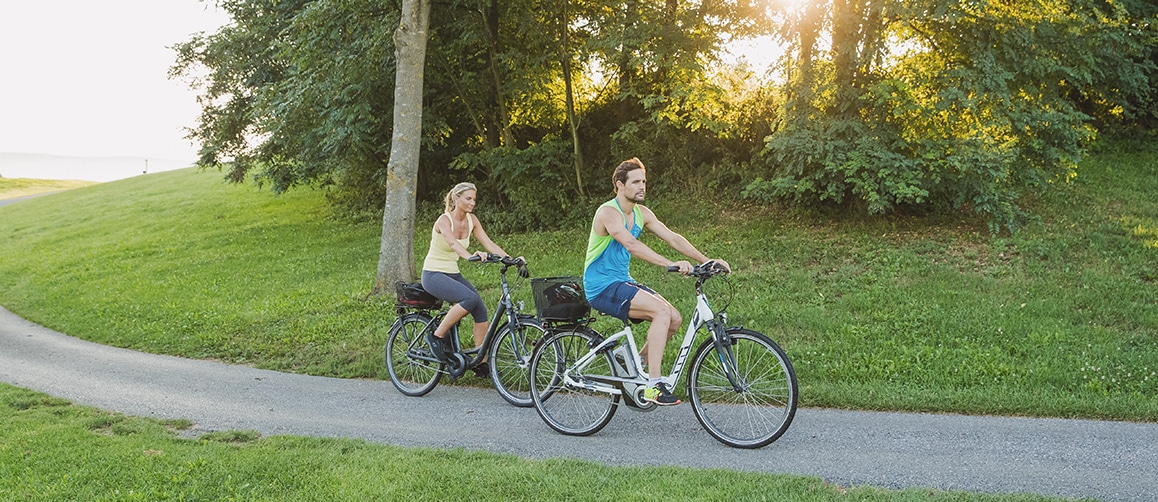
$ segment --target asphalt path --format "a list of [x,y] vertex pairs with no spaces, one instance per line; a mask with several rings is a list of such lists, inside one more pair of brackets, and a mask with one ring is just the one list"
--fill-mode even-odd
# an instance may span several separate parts
[[572,457],[613,465],[666,465],[816,476],[841,486],[868,485],[887,488],[924,488],[987,493],[1025,493],[1115,501],[1155,501],[1158,493],[1158,424],[800,409],[789,431],[776,442],[759,450],[737,450],[718,443],[702,430],[687,404],[646,413],[623,408],[603,431],[585,438],[563,436],[550,430],[532,409],[510,407],[492,390],[441,385],[422,399],[399,394],[388,381],[339,379],[300,375],[211,362],[148,354],[91,343],[41,327],[0,308],[0,382],[40,391],[78,403],[137,416],[191,419],[195,424],[192,434],[226,430],[256,430],[263,434],[353,438],[404,446],[484,450],[535,459]]
[[43,193],[25,196],[4,199],[0,199],[0,207],[2,207],[10,204],[29,199],[46,195],[48,195],[59,192],[50,192],[46,193]]
[[0,199],[0,207],[2,207],[13,203],[32,198],[37,196],[35,195],[31,196],[26,196],[4,199]]

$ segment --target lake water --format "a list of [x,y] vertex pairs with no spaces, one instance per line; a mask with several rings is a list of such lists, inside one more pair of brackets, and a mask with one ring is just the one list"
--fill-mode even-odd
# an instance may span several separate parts
[[143,157],[73,157],[38,154],[0,153],[0,177],[64,180],[79,180],[104,182],[127,178],[143,174],[178,169],[192,166],[195,162],[169,159],[147,159]]

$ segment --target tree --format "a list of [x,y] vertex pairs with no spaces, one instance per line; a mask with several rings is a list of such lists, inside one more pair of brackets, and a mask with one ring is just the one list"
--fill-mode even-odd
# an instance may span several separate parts
[[193,83],[202,85],[200,120],[188,136],[201,144],[199,166],[225,169],[229,180],[239,183],[249,177],[279,192],[301,185],[327,186],[343,202],[380,208],[390,133],[394,73],[393,42],[388,35],[398,23],[398,11],[376,0],[316,0],[310,1],[236,0],[221,3],[233,20],[214,34],[197,34],[188,42],[177,45],[178,58],[170,74],[196,77]]
[[[228,168],[228,179],[239,183],[253,167],[261,162],[260,144],[255,144],[254,138],[268,133],[270,113],[263,108],[267,91],[275,84],[284,80],[289,64],[278,54],[278,47],[291,22],[308,2],[304,0],[291,1],[265,0],[230,0],[220,2],[220,6],[228,12],[233,22],[212,34],[195,34],[190,41],[176,45],[177,59],[170,71],[170,77],[188,76],[193,79],[192,86],[204,88],[197,100],[202,107],[198,125],[190,130],[188,137],[200,143],[198,165],[205,167]],[[207,75],[201,75],[201,68],[208,70]]]
[[[1026,219],[1018,202],[1024,194],[1071,180],[1085,145],[1095,136],[1087,115],[1075,105],[1074,94],[1089,96],[1101,103],[1113,103],[1124,95],[1141,103],[1153,65],[1145,61],[1146,43],[1125,12],[1101,10],[1102,3],[1091,0],[829,0],[808,6],[785,33],[797,55],[780,129],[769,138],[764,156],[772,178],[749,184],[747,194],[759,198],[787,198],[800,202],[843,204],[872,214],[903,208],[969,208],[990,218],[991,230],[1013,229]],[[816,48],[826,27],[833,46],[826,52]]]
[[1158,5],[1149,0],[1123,0],[1112,2],[1094,2],[1092,11],[1098,16],[1100,29],[1093,33],[1081,36],[1095,38],[1096,52],[1091,58],[1105,63],[1094,68],[1093,78],[1085,85],[1072,89],[1070,96],[1080,110],[1093,118],[1093,124],[1101,131],[1111,131],[1128,135],[1139,130],[1152,130],[1158,128],[1158,61]]
[[388,287],[398,280],[412,280],[416,274],[413,243],[416,187],[421,147],[424,68],[430,13],[430,0],[403,0],[400,22],[394,36],[397,63],[394,108],[394,126],[386,182],[387,189],[378,270],[374,290],[379,293],[389,291]]
[[[431,70],[425,76],[417,197],[429,199],[453,180],[470,177],[506,221],[495,221],[500,231],[558,225],[559,217],[583,206],[587,179],[602,179],[607,165],[636,147],[647,147],[655,164],[689,169],[719,156],[711,143],[722,137],[725,126],[716,110],[727,97],[704,70],[724,39],[751,31],[753,3],[743,0],[721,2],[657,0],[622,3],[604,0],[569,0],[565,12],[542,0],[449,0],[430,12],[427,57]],[[216,33],[196,36],[180,47],[174,74],[192,76],[207,68],[201,118],[190,136],[202,144],[200,166],[223,168],[233,182],[252,179],[279,192],[301,185],[324,186],[333,198],[364,213],[384,207],[394,131],[395,41],[389,35],[400,21],[400,4],[378,0],[224,0],[220,4],[234,20]],[[528,178],[540,185],[530,190]]]
[[570,0],[563,0],[561,6],[556,12],[554,27],[558,34],[558,54],[564,87],[564,102],[567,126],[572,141],[573,155],[573,164],[578,192],[580,197],[587,198],[583,185],[582,174],[584,167],[582,152],[582,143],[579,133],[579,118],[576,112],[574,73],[572,66],[573,52],[571,37],[571,27],[572,19],[570,5]]

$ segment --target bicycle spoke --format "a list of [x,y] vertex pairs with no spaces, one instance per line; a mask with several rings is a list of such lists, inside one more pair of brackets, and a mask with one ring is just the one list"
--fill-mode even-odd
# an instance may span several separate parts
[[423,314],[411,313],[401,316],[393,325],[385,347],[385,356],[388,373],[393,384],[403,394],[411,396],[420,396],[426,394],[436,386],[443,372],[442,365],[417,358],[430,355],[430,350],[426,347],[423,331],[430,323],[430,318]]
[[[580,384],[583,380],[583,374],[570,373],[570,368],[588,352],[592,335],[582,331],[570,331],[553,335],[537,348],[531,358],[531,397],[537,412],[550,427],[562,433],[572,435],[588,435],[596,432],[608,423],[615,412],[618,395],[588,389]],[[599,375],[610,375],[610,359],[605,356],[593,361],[584,368],[584,374]],[[567,385],[565,374],[578,384]]]
[[515,406],[528,407],[532,405],[530,396],[529,367],[530,352],[534,345],[544,337],[544,331],[538,323],[526,319],[512,328],[510,325],[498,330],[497,339],[490,349],[489,358],[491,369],[491,377],[496,385],[496,389],[504,399]]
[[689,393],[696,416],[707,430],[720,441],[733,446],[751,448],[763,446],[775,440],[787,429],[795,412],[796,395],[795,380],[790,364],[773,342],[760,334],[744,330],[733,335],[730,347],[736,365],[731,373],[735,384],[730,380],[714,344],[709,341],[703,344],[693,359],[689,382]]

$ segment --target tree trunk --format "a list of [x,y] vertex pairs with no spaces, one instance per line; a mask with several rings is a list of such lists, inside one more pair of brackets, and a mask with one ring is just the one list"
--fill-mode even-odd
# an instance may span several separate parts
[[389,293],[395,281],[412,281],[415,276],[414,236],[417,180],[421,141],[424,68],[430,12],[430,0],[402,0],[401,22],[394,34],[396,67],[396,77],[392,142],[387,169],[387,187],[379,261],[374,290],[375,294]]
[[824,3],[819,1],[807,2],[803,10],[801,18],[797,21],[797,50],[796,73],[791,80],[787,100],[788,113],[785,119],[788,123],[802,123],[809,120],[813,107],[813,87],[816,79],[814,61],[817,42],[823,22]]
[[487,61],[491,84],[491,95],[493,102],[494,110],[492,118],[493,127],[498,134],[499,146],[506,146],[512,148],[516,146],[514,137],[510,127],[510,117],[503,88],[503,79],[500,74],[498,61],[500,20],[499,0],[491,0],[484,14],[484,21],[487,28],[488,37],[487,42]]
[[568,11],[569,0],[563,2],[559,23],[560,31],[560,57],[565,87],[565,109],[568,123],[573,143],[573,166],[575,173],[578,192],[581,198],[586,198],[582,179],[583,161],[578,126],[578,120],[575,110],[569,34],[570,19]]
[[628,37],[633,36],[639,16],[637,2],[633,1],[626,1],[623,6],[623,22],[620,34],[620,44],[619,59],[617,66],[619,89],[618,101],[614,108],[616,123],[623,124],[635,119],[635,111],[638,99],[634,97],[635,77],[636,69],[633,64],[631,51],[636,47],[628,41]]

